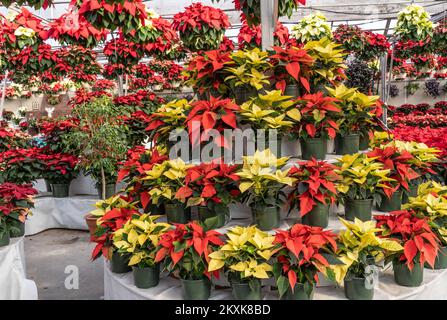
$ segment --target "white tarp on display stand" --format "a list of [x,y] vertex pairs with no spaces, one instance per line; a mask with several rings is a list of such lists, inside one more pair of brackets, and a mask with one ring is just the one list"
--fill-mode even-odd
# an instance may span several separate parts
[[24,237],[20,238],[13,238],[8,246],[4,247],[0,247],[0,300],[37,300],[38,296],[37,289],[35,282],[26,278],[26,269],[24,253]]

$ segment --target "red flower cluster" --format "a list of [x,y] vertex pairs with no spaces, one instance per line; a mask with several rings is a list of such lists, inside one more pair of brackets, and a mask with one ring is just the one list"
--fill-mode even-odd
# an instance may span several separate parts
[[174,17],[172,26],[176,30],[180,32],[184,32],[188,29],[194,29],[201,30],[206,26],[212,29],[222,30],[228,28],[230,25],[228,17],[222,10],[209,6],[205,6],[198,2],[186,7],[184,12],[177,13]]
[[143,57],[144,53],[143,53],[141,45],[132,42],[125,39],[123,33],[119,38],[110,40],[105,44],[103,51],[104,54],[107,58],[110,64],[119,65],[123,67],[120,74],[127,74],[131,73],[132,66],[137,64],[139,60]]
[[[247,47],[260,47],[262,43],[262,33],[260,25],[253,26],[249,26],[246,21],[243,21],[238,36],[238,41],[239,49],[243,49]],[[276,46],[286,46],[289,41],[289,30],[282,23],[278,21],[274,33],[274,40]]]
[[111,80],[104,79],[100,79],[96,81],[95,82],[92,86],[92,90],[95,91],[103,91],[112,90],[116,88],[116,82]]
[[392,132],[395,138],[404,141],[415,141],[426,144],[427,146],[436,148],[442,151],[441,157],[447,157],[447,127],[438,128],[434,128],[424,127],[425,128],[411,126],[399,125],[393,129]]
[[28,200],[34,195],[38,193],[36,189],[32,188],[32,184],[27,184],[19,185],[12,183],[7,182],[0,184],[0,212],[4,215],[8,215],[19,207],[23,207],[23,203],[21,206],[18,202],[22,200]]

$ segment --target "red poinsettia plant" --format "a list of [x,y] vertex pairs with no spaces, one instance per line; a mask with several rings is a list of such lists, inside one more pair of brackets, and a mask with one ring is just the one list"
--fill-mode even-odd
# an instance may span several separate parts
[[419,174],[412,169],[410,163],[415,158],[407,150],[400,150],[396,147],[392,146],[382,148],[378,147],[367,153],[367,157],[375,158],[378,162],[382,163],[385,169],[389,169],[390,171],[389,177],[396,181],[383,183],[389,187],[382,189],[385,195],[389,198],[400,188],[409,192],[409,182],[414,179],[418,178]]
[[[214,230],[204,231],[203,227],[194,221],[187,224],[180,224],[176,225],[175,229],[169,231],[162,235],[159,241],[159,247],[155,259],[155,263],[165,262],[169,272],[174,274],[182,279],[189,280],[201,280],[205,278],[211,279],[212,274],[208,270],[208,265],[210,260],[209,255],[215,251],[224,244],[221,237],[223,235]],[[213,274],[217,279],[220,275],[215,271]]]
[[336,120],[341,110],[337,105],[338,100],[331,97],[326,97],[320,92],[315,94],[307,94],[297,99],[297,103],[301,116],[301,120],[298,126],[292,129],[292,134],[305,139],[308,138],[315,138],[326,137],[335,138],[338,128]]
[[20,50],[15,50],[11,51],[7,63],[9,67],[16,71],[14,72],[18,74],[19,73],[30,76],[30,75],[39,76],[42,72],[50,70],[54,67],[59,63],[58,58],[54,53],[51,46],[47,44],[40,44],[36,46],[29,46]]
[[37,190],[33,188],[31,184],[26,184],[20,185],[8,182],[0,184],[0,213],[3,215],[19,221],[24,223],[29,209],[34,207],[34,203],[31,197],[38,193]]
[[78,157],[70,154],[58,153],[53,154],[49,154],[41,155],[38,160],[42,161],[44,166],[43,177],[47,180],[52,184],[64,184],[69,183],[76,177],[77,171]]
[[329,230],[326,231],[319,227],[314,227],[298,224],[296,224],[288,230],[277,230],[276,233],[274,243],[279,245],[279,249],[275,256],[275,262],[272,269],[276,279],[280,298],[288,291],[293,293],[296,288],[296,284],[304,285],[305,293],[310,297],[314,289],[314,285],[318,282],[318,272],[329,266],[328,255],[332,255],[337,251],[336,234]]
[[381,215],[373,217],[377,220],[377,227],[382,228],[381,235],[384,237],[394,237],[404,247],[403,252],[398,252],[388,257],[388,260],[396,260],[407,265],[411,271],[414,267],[414,263],[420,263],[422,268],[426,262],[433,267],[439,250],[439,241],[431,229],[426,218],[418,218],[413,211],[403,210],[391,212],[389,215]]
[[230,203],[234,202],[241,192],[236,184],[240,177],[235,174],[239,167],[236,165],[230,165],[223,163],[202,163],[187,169],[185,180],[185,185],[178,190],[175,197],[188,206],[205,206],[212,210],[218,207],[227,208]]
[[133,66],[137,64],[144,54],[141,45],[132,42],[125,39],[123,34],[117,39],[113,39],[108,41],[105,45],[103,51],[104,55],[107,57],[109,64],[123,66],[120,74],[130,74]]
[[309,79],[311,70],[314,60],[307,52],[306,50],[294,47],[284,49],[280,47],[274,46],[275,54],[269,57],[274,69],[274,74],[276,81],[276,88],[284,91],[287,85],[294,84],[300,84],[309,94],[310,90]]
[[16,149],[13,149],[0,153],[0,177],[2,181],[12,182],[18,184],[27,184],[32,182],[41,177],[44,167],[40,161],[35,161],[41,156],[41,152],[40,148],[33,148],[25,149],[20,148]]
[[230,51],[212,50],[193,56],[187,65],[185,74],[187,78],[186,84],[192,87],[201,94],[210,90],[218,93],[219,94],[223,94],[229,89],[224,85],[224,81],[227,75],[224,69],[226,63],[230,62]]
[[145,19],[147,18],[146,7],[141,0],[71,0],[70,5],[77,7],[79,16],[83,16],[92,26],[99,30],[106,29],[112,31],[119,29],[123,32],[127,33],[137,29],[144,24]]
[[[262,43],[262,31],[260,25],[255,25],[249,26],[246,21],[243,21],[238,36],[238,44],[240,50],[246,49],[251,49],[255,47],[261,47]],[[286,46],[289,42],[289,30],[282,23],[278,21],[274,33],[274,44],[281,47]]]
[[34,8],[38,10],[41,9],[47,9],[48,7],[53,5],[53,0],[22,0],[14,1],[6,0],[2,0],[0,1],[3,6],[8,7],[12,4],[14,3],[18,5],[19,7],[25,5],[27,5]]
[[59,75],[70,78],[73,82],[91,82],[96,79],[96,75],[100,73],[102,68],[100,64],[97,61],[97,54],[91,49],[82,47],[82,46],[73,45],[68,47],[63,47],[57,50],[55,54],[57,57],[57,65],[55,66],[55,70]]
[[225,12],[217,8],[202,5],[199,1],[188,7],[186,7],[184,12],[177,13],[174,17],[172,27],[180,33],[180,37],[186,48],[194,52],[205,50],[204,51],[218,49],[226,29],[231,26],[228,17]]
[[288,199],[290,211],[299,207],[300,216],[302,217],[309,213],[313,208],[319,204],[326,206],[334,203],[337,197],[336,182],[340,180],[340,176],[335,173],[336,167],[332,164],[322,161],[318,161],[313,159],[308,161],[298,163],[290,169],[288,175],[293,178],[296,179],[291,192],[289,194]]
[[[204,100],[196,101],[191,104],[192,107],[186,119],[186,124],[190,137],[192,146],[200,145],[202,142],[210,140],[210,130],[217,130],[218,136],[214,136],[213,139],[217,146],[227,148],[229,147],[229,141],[226,141],[223,133],[225,129],[237,129],[237,118],[236,114],[241,108],[230,99],[222,99],[211,96],[210,101]],[[200,131],[203,129],[202,134]]]

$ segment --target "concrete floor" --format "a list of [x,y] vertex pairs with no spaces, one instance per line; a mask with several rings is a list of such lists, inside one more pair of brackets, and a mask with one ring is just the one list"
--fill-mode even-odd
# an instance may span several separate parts
[[[103,279],[103,260],[99,259],[94,262],[90,262],[90,256],[95,244],[89,243],[89,233],[86,231],[78,231],[62,229],[53,229],[25,238],[25,253],[28,278],[34,280],[38,288],[38,295],[40,300],[72,300],[85,299],[92,300],[103,299],[104,292]],[[79,281],[75,281],[76,271],[78,269]],[[67,289],[65,283],[67,283],[69,288]],[[76,283],[78,283],[78,287],[76,290]]]

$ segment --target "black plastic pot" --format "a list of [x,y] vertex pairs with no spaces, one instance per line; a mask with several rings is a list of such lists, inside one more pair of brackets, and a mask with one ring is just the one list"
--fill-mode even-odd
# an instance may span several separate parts
[[408,267],[405,262],[401,262],[394,259],[393,263],[394,277],[397,284],[402,286],[411,287],[418,287],[422,284],[423,280],[423,272],[424,268],[420,264],[419,262],[415,262],[412,270],[410,271]]
[[[115,195],[116,191],[116,184],[112,183],[113,184],[106,184],[105,200]],[[98,196],[101,200],[102,198],[102,184],[100,184],[97,186]]]
[[252,281],[231,281],[232,291],[233,296],[235,300],[262,300],[262,291],[261,280],[257,279],[253,279]]
[[123,255],[119,253],[116,251],[114,251],[110,262],[112,272],[120,274],[129,272],[133,269],[129,266],[128,267],[129,260],[129,256],[127,255]]
[[174,223],[185,224],[191,221],[191,209],[189,208],[185,208],[184,204],[180,204],[174,203],[176,204],[166,204],[164,205],[168,223]]
[[335,152],[337,155],[341,155],[358,153],[359,151],[359,141],[360,135],[358,134],[349,134],[351,135],[347,135],[343,136],[337,135],[335,139]]
[[266,231],[274,229],[279,228],[280,222],[280,207],[252,207],[253,220],[253,224],[257,225],[259,229]]
[[382,212],[388,212],[397,211],[401,209],[402,199],[402,194],[403,194],[402,190],[396,190],[389,199],[387,196],[382,195],[382,200],[380,205],[378,209]]
[[307,213],[303,218],[302,216],[302,223],[305,225],[323,227],[321,228],[325,228],[328,226],[329,218],[329,205],[323,204],[319,202],[318,201],[311,211]]
[[206,207],[200,206],[199,205],[198,210],[199,220],[204,223],[208,230],[220,228],[224,226],[226,221],[226,217],[229,216],[229,208],[227,207],[221,207],[219,206],[214,209],[216,210],[212,210]]
[[156,264],[152,267],[147,267],[143,268],[135,267],[131,268],[133,269],[134,283],[137,288],[145,289],[157,286],[159,284],[160,266],[159,264]]
[[70,183],[65,183],[67,184],[51,184],[51,186],[53,197],[58,198],[64,198],[69,197],[69,193]]
[[25,234],[25,223],[23,223],[17,220],[15,220],[11,223],[10,236],[12,238],[23,237]]
[[9,232],[5,232],[2,234],[0,234],[0,247],[8,246],[10,243],[10,236]]
[[290,84],[286,86],[284,93],[285,96],[291,96],[292,98],[296,98],[300,97],[300,93],[299,86],[296,84]]
[[370,289],[366,288],[366,279],[364,278],[350,277],[352,278],[345,278],[344,283],[344,289],[345,295],[348,299],[353,300],[372,300],[374,296],[374,288]]
[[300,139],[301,151],[302,154],[301,157],[304,160],[310,160],[313,158],[320,160],[324,160],[326,158],[327,150],[327,139],[323,138],[309,138],[305,139]]
[[313,300],[313,299],[315,287],[313,284],[310,294],[307,293],[305,289],[305,285],[300,283],[297,283],[294,288],[293,292],[289,285],[289,287],[287,291],[281,299],[282,300]]
[[208,300],[210,296],[211,288],[211,283],[206,277],[205,279],[195,280],[189,280],[181,279],[184,300]]
[[357,218],[363,221],[368,221],[372,219],[372,213],[373,199],[357,200],[350,199],[346,199],[345,204],[345,219],[353,221]]

